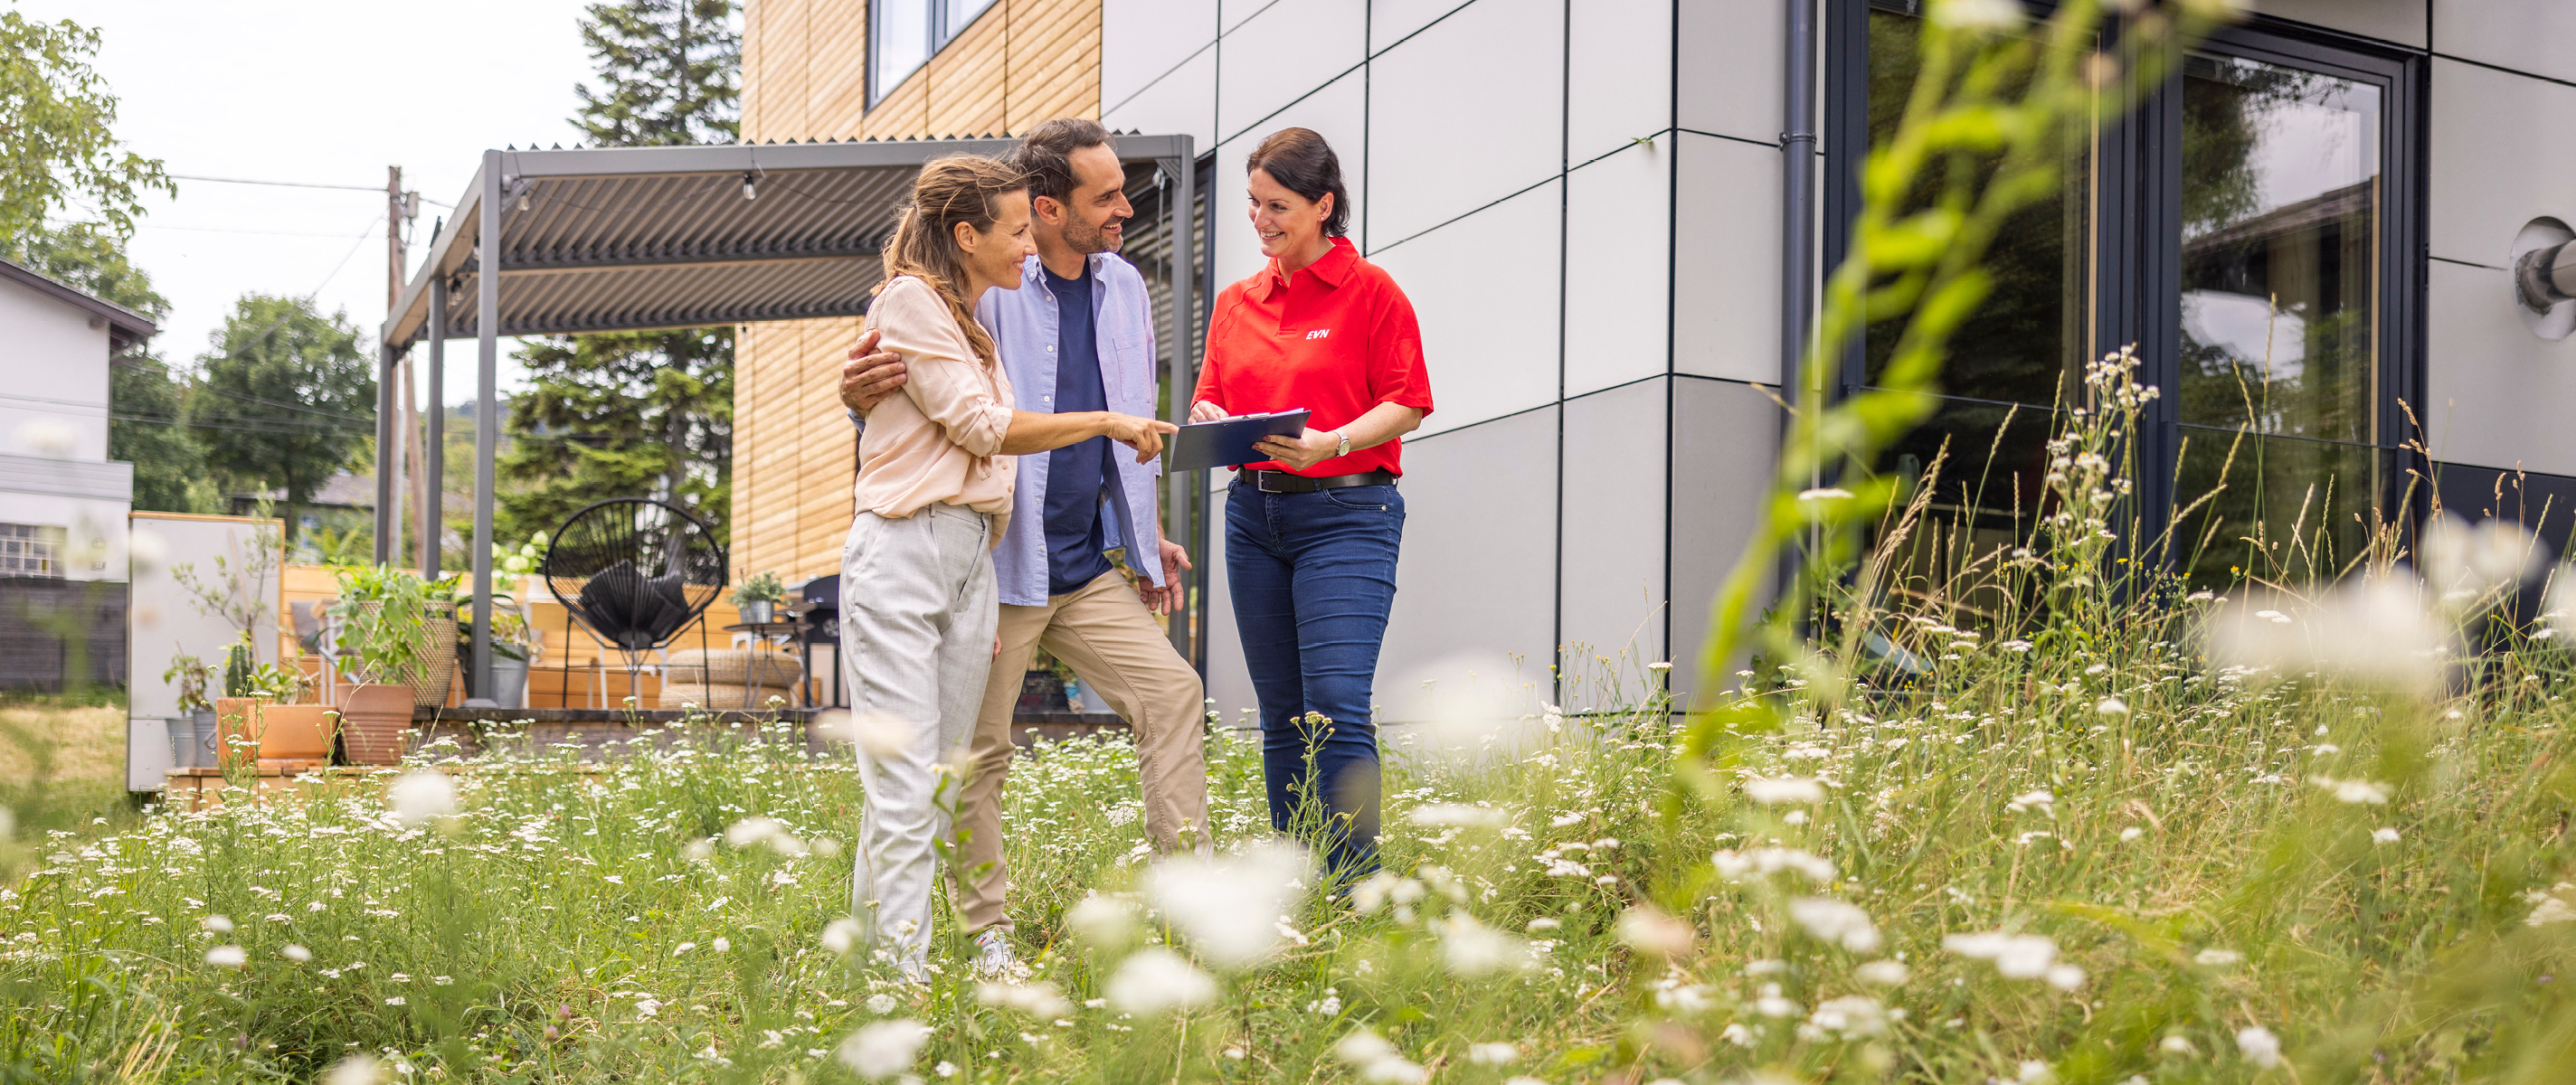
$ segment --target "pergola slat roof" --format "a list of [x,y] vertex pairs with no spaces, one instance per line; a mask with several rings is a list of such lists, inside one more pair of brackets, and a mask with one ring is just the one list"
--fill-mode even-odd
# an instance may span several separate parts
[[[431,279],[448,279],[445,331],[449,337],[478,336],[482,206],[487,187],[499,188],[499,335],[521,335],[630,330],[859,315],[879,275],[881,245],[921,163],[952,152],[999,154],[1014,141],[1003,139],[492,151],[500,165],[500,185],[488,187],[480,170],[383,328],[383,341],[400,350],[430,334]],[[1187,136],[1121,136],[1118,149],[1125,160],[1186,161],[1191,153]]]

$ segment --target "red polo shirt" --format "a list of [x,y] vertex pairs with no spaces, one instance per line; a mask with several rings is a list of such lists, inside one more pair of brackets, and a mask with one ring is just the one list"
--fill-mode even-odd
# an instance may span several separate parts
[[[1214,304],[1201,378],[1194,397],[1237,415],[1303,408],[1312,411],[1308,427],[1329,432],[1349,424],[1380,403],[1394,403],[1430,413],[1433,406],[1417,321],[1409,300],[1381,268],[1359,257],[1347,238],[1333,238],[1330,253],[1292,275],[1282,275],[1275,259],[1260,272],[1225,289]],[[1324,461],[1297,473],[1315,478],[1384,470],[1401,475],[1401,439]],[[1247,466],[1283,471],[1274,460]]]

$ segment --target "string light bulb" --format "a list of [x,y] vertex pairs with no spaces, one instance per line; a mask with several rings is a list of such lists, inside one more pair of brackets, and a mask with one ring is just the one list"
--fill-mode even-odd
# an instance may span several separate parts
[[742,175],[743,183],[743,198],[747,201],[756,200],[757,196],[756,185],[756,176],[752,173],[747,171]]

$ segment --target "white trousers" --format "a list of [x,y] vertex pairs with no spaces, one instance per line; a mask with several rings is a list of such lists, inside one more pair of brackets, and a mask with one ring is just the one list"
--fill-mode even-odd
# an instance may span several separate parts
[[954,846],[953,826],[967,755],[992,658],[998,611],[991,516],[956,506],[936,503],[902,520],[859,512],[845,544],[841,598],[843,659],[854,721],[861,730],[858,766],[865,793],[852,895],[852,911],[871,938],[909,976],[921,978],[927,957],[940,845]]

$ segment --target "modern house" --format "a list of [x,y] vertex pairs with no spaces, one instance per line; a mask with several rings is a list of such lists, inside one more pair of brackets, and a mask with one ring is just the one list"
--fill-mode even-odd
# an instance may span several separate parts
[[[1407,539],[1379,690],[1428,660],[1460,653],[1519,657],[1537,675],[1560,651],[1685,659],[1700,642],[1710,594],[1738,554],[1780,436],[1785,281],[1832,267],[1846,245],[1859,159],[1910,81],[1922,3],[1908,0],[749,0],[742,129],[748,143],[1014,134],[1055,114],[1096,116],[1118,131],[1194,137],[1206,207],[1199,302],[1262,264],[1236,206],[1245,150],[1290,124],[1319,130],[1341,150],[1355,205],[1353,240],[1411,293],[1423,326],[1439,408],[1406,447]],[[2056,199],[2016,220],[1994,254],[2000,290],[1959,341],[1938,415],[1887,467],[1918,470],[1938,446],[1993,451],[1989,473],[2026,476],[2063,382],[2086,359],[2135,343],[2162,397],[2148,416],[2146,504],[2162,510],[2206,492],[2229,469],[2203,570],[2247,562],[2240,537],[2309,523],[2350,553],[2364,518],[2422,516],[2434,481],[2451,510],[2525,517],[2563,547],[2576,488],[2576,429],[2553,419],[2576,398],[2576,312],[2550,273],[2576,207],[2576,75],[2576,7],[2551,0],[2256,0],[2249,20],[2215,39],[2127,120],[2104,123]],[[831,387],[856,318],[747,325],[739,344],[734,520],[740,563],[804,576],[832,572],[848,517],[853,444]],[[1218,533],[1199,532],[1209,693],[1228,714],[1253,700],[1233,638]],[[1972,541],[2001,539],[2020,482],[1944,490],[1935,507]],[[1136,167],[1131,256],[1163,283],[1169,177]],[[1887,344],[1872,341],[1844,369],[1842,388],[1867,385]],[[1785,189],[1793,163],[1817,179],[1801,201]],[[1812,232],[1789,230],[1801,202],[1815,209]],[[1792,56],[1817,78],[1792,88]],[[1812,142],[1789,118],[1815,116]]]
[[[60,689],[69,659],[65,640],[44,619],[88,610],[90,678],[106,683],[122,682],[127,523],[132,491],[132,464],[108,459],[110,368],[115,358],[157,332],[152,320],[13,263],[0,260],[0,510],[0,688]],[[112,591],[91,590],[90,583],[113,583]]]

